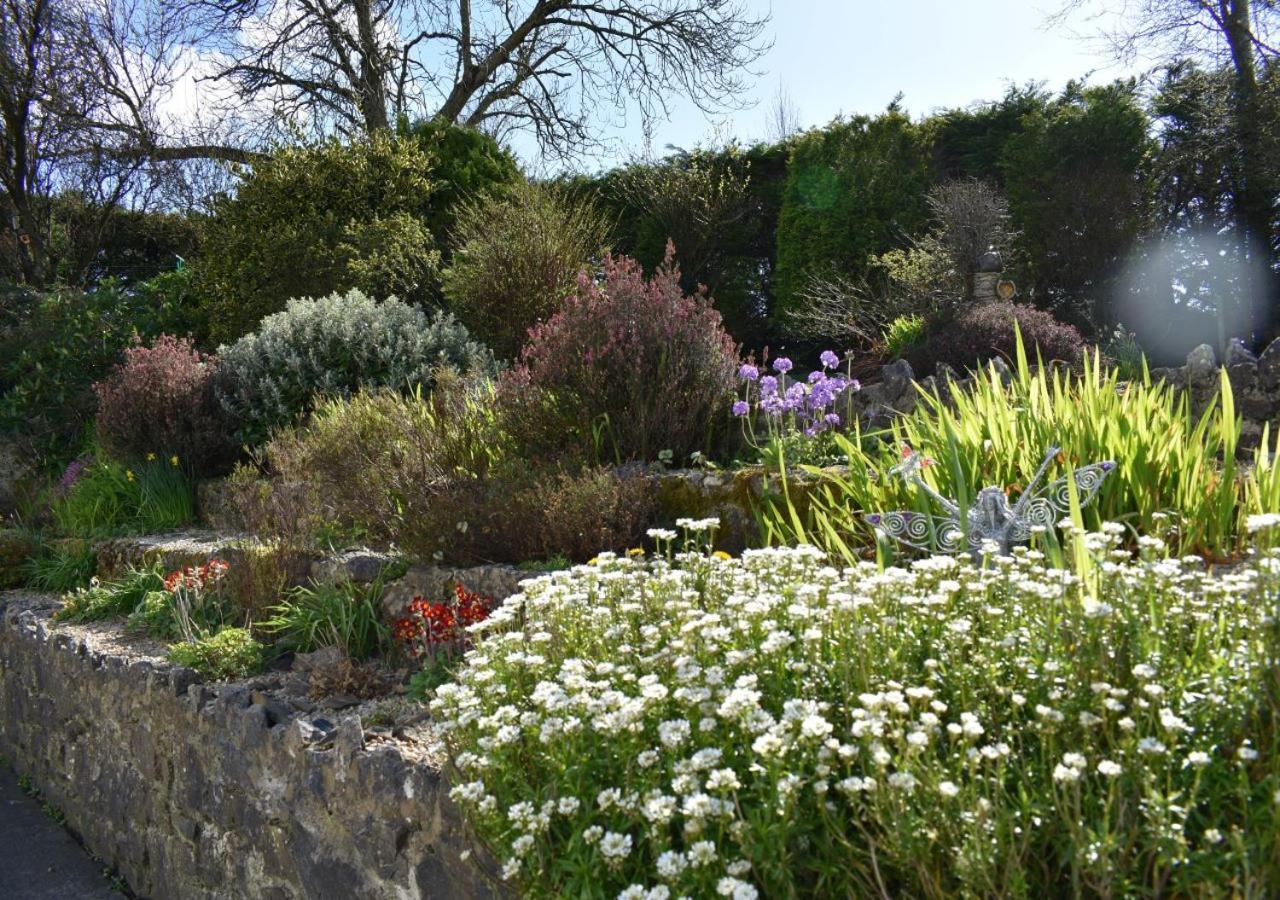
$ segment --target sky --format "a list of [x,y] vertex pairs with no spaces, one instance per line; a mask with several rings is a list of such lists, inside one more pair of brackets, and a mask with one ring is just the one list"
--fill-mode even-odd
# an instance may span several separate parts
[[[671,119],[654,127],[652,149],[660,156],[667,144],[687,148],[732,137],[744,142],[770,138],[769,114],[780,89],[790,97],[802,127],[822,126],[840,114],[873,114],[883,110],[901,91],[903,108],[917,119],[939,109],[998,99],[1009,85],[1042,80],[1052,90],[1087,74],[1092,84],[1143,71],[1147,62],[1118,63],[1096,35],[1113,20],[1095,11],[1117,3],[1101,4],[1071,16],[1062,24],[1050,25],[1047,20],[1061,9],[1056,0],[1033,0],[1029,3],[986,0],[742,0],[754,13],[773,13],[765,32],[773,38],[773,48],[754,66],[758,73],[744,99],[754,106],[709,117],[684,100],[673,104]],[[598,164],[607,165],[644,151],[644,134],[636,114],[625,123],[604,128],[615,146]],[[525,161],[535,155],[532,146],[519,139],[512,146]]]

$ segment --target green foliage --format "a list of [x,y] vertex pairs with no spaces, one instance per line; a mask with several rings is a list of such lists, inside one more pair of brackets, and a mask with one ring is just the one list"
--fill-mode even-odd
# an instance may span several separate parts
[[228,680],[248,677],[261,671],[265,662],[265,647],[254,638],[249,630],[242,628],[225,628],[216,634],[171,645],[168,654],[169,662],[193,669],[205,677],[214,680]]
[[26,585],[37,591],[51,593],[61,593],[78,589],[89,585],[97,570],[97,556],[92,544],[85,540],[72,538],[53,540],[41,543],[36,553],[28,561]]
[[1248,515],[1276,511],[1265,504],[1275,495],[1274,447],[1263,449],[1258,467],[1244,472],[1235,460],[1242,425],[1225,374],[1221,380],[1222,401],[1199,417],[1192,416],[1187,395],[1163,382],[1138,381],[1120,390],[1118,373],[1087,357],[1080,375],[1042,368],[1032,371],[1019,343],[1015,378],[1007,388],[994,369],[980,375],[970,391],[956,394],[951,405],[929,394],[914,411],[892,423],[891,441],[862,440],[860,435],[835,438],[849,463],[846,473],[807,469],[817,483],[803,504],[789,501],[790,490],[765,507],[763,522],[768,540],[786,542],[811,541],[841,559],[855,559],[875,547],[875,531],[862,519],[866,513],[920,508],[921,499],[905,480],[888,476],[903,443],[944,463],[925,469],[925,479],[946,496],[971,499],[985,485],[1009,486],[1015,493],[1029,483],[1047,446],[1061,446],[1066,463],[1074,467],[1108,459],[1118,464],[1086,512],[1086,524],[1117,521],[1144,535],[1162,532],[1167,518],[1176,529],[1177,550],[1219,559],[1233,558],[1243,549]]
[[0,308],[0,430],[13,436],[20,446],[46,467],[55,467],[72,456],[85,441],[87,424],[92,421],[97,402],[91,386],[106,377],[136,335],[149,339],[163,332],[179,333],[184,315],[180,302],[150,284],[128,291],[118,282],[107,280],[91,291],[57,290],[45,294],[15,292],[6,296]]
[[181,467],[168,459],[157,459],[132,467],[100,457],[85,466],[63,497],[53,503],[52,510],[55,521],[63,533],[80,537],[97,537],[131,533],[154,533],[172,530],[191,523],[196,517],[196,499],[193,485]]
[[929,373],[942,363],[962,372],[997,358],[1011,361],[1016,354],[1019,334],[1031,350],[1047,361],[1060,360],[1074,365],[1085,351],[1085,341],[1075,327],[1058,321],[1050,312],[1022,303],[1006,303],[1002,301],[989,301],[937,314],[927,323],[924,340],[915,346],[908,355],[917,372]]
[[923,317],[916,315],[899,316],[893,320],[885,331],[883,339],[888,353],[893,357],[900,357],[906,352],[920,343],[924,339],[926,323]]
[[778,226],[777,270],[774,285],[775,314],[795,304],[810,277],[835,271],[855,280],[867,273],[869,257],[903,245],[906,235],[921,232],[929,214],[925,198],[930,183],[930,148],[925,128],[912,123],[907,115],[894,107],[874,118],[858,116],[803,135],[793,141]]
[[376,296],[397,295],[410,302],[423,302],[437,296],[439,253],[428,223],[435,184],[432,155],[413,137],[382,134],[348,144],[334,140],[312,147],[286,148],[248,172],[233,196],[221,202],[208,226],[198,267],[201,291],[209,306],[210,339],[221,344],[251,332],[262,318],[282,310],[290,298],[356,290]]
[[518,187],[524,180],[516,160],[493,137],[475,129],[436,119],[415,122],[405,130],[433,160],[431,173],[434,186],[424,216],[426,228],[437,239],[443,260],[447,262],[460,242],[454,233],[459,210],[464,203],[488,194],[500,194],[508,187]]
[[87,622],[132,615],[153,593],[164,593],[164,580],[158,568],[131,569],[117,579],[102,582],[67,595],[63,607],[54,615],[58,621]]
[[1148,172],[1152,150],[1148,121],[1132,83],[1119,82],[1103,87],[1086,88],[1073,84],[1044,109],[1025,115],[1019,132],[1009,138],[1001,158],[1005,188],[1018,236],[1017,246],[1026,263],[1026,276],[1037,303],[1054,307],[1066,321],[1105,322],[1111,313],[1105,304],[1121,263],[1150,220],[1150,187]]
[[289,424],[309,411],[320,396],[345,396],[361,388],[388,387],[410,391],[419,386],[429,389],[442,367],[468,373],[493,372],[493,355],[448,314],[428,314],[393,297],[379,303],[356,291],[313,299],[294,299],[283,310],[264,319],[256,332],[220,349],[215,392],[227,416],[237,425],[237,439],[252,446],[262,442],[272,428]]
[[31,558],[36,556],[40,549],[40,544],[36,537],[25,529],[13,528],[0,528],[0,590],[18,587],[27,581]]
[[380,604],[383,586],[379,580],[367,585],[359,585],[349,581],[335,584],[321,584],[293,588],[271,612],[271,618],[260,622],[259,626],[265,633],[274,635],[283,648],[299,653],[306,653],[327,647],[338,647],[350,659],[363,660],[385,651],[390,645],[391,631],[383,620]]
[[461,204],[454,239],[456,249],[452,264],[445,272],[444,293],[452,309],[472,331],[502,358],[513,358],[524,344],[529,328],[553,315],[573,290],[577,273],[601,253],[609,223],[591,203],[571,199],[555,186],[520,181],[499,192]]

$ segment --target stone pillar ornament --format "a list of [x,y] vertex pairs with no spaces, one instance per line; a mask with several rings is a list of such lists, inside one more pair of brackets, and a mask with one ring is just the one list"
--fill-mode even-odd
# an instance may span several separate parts
[[975,302],[989,302],[999,300],[998,286],[1003,266],[1002,255],[992,247],[980,256],[976,262],[973,277],[973,298]]

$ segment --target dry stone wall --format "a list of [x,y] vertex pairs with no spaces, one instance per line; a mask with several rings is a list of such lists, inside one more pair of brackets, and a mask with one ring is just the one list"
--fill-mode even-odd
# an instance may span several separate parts
[[196,674],[122,641],[113,627],[53,625],[53,600],[14,592],[0,595],[0,750],[65,814],[68,826],[140,896],[164,900],[221,900],[225,898],[405,900],[409,898],[487,898],[499,895],[491,869],[472,848],[458,810],[452,805],[429,732],[375,740],[355,715],[341,717],[280,691],[279,676],[268,675],[243,683],[202,684]]

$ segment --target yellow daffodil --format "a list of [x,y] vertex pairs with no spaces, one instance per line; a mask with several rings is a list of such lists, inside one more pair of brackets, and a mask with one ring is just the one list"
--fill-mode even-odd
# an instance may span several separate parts
[[127,470],[126,472],[127,480],[132,483],[135,479],[135,473],[131,470]]
[[170,462],[172,466],[177,467],[179,464],[179,458],[176,454],[170,457]]
[[148,462],[156,460],[156,455],[153,451],[146,454],[146,459]]

